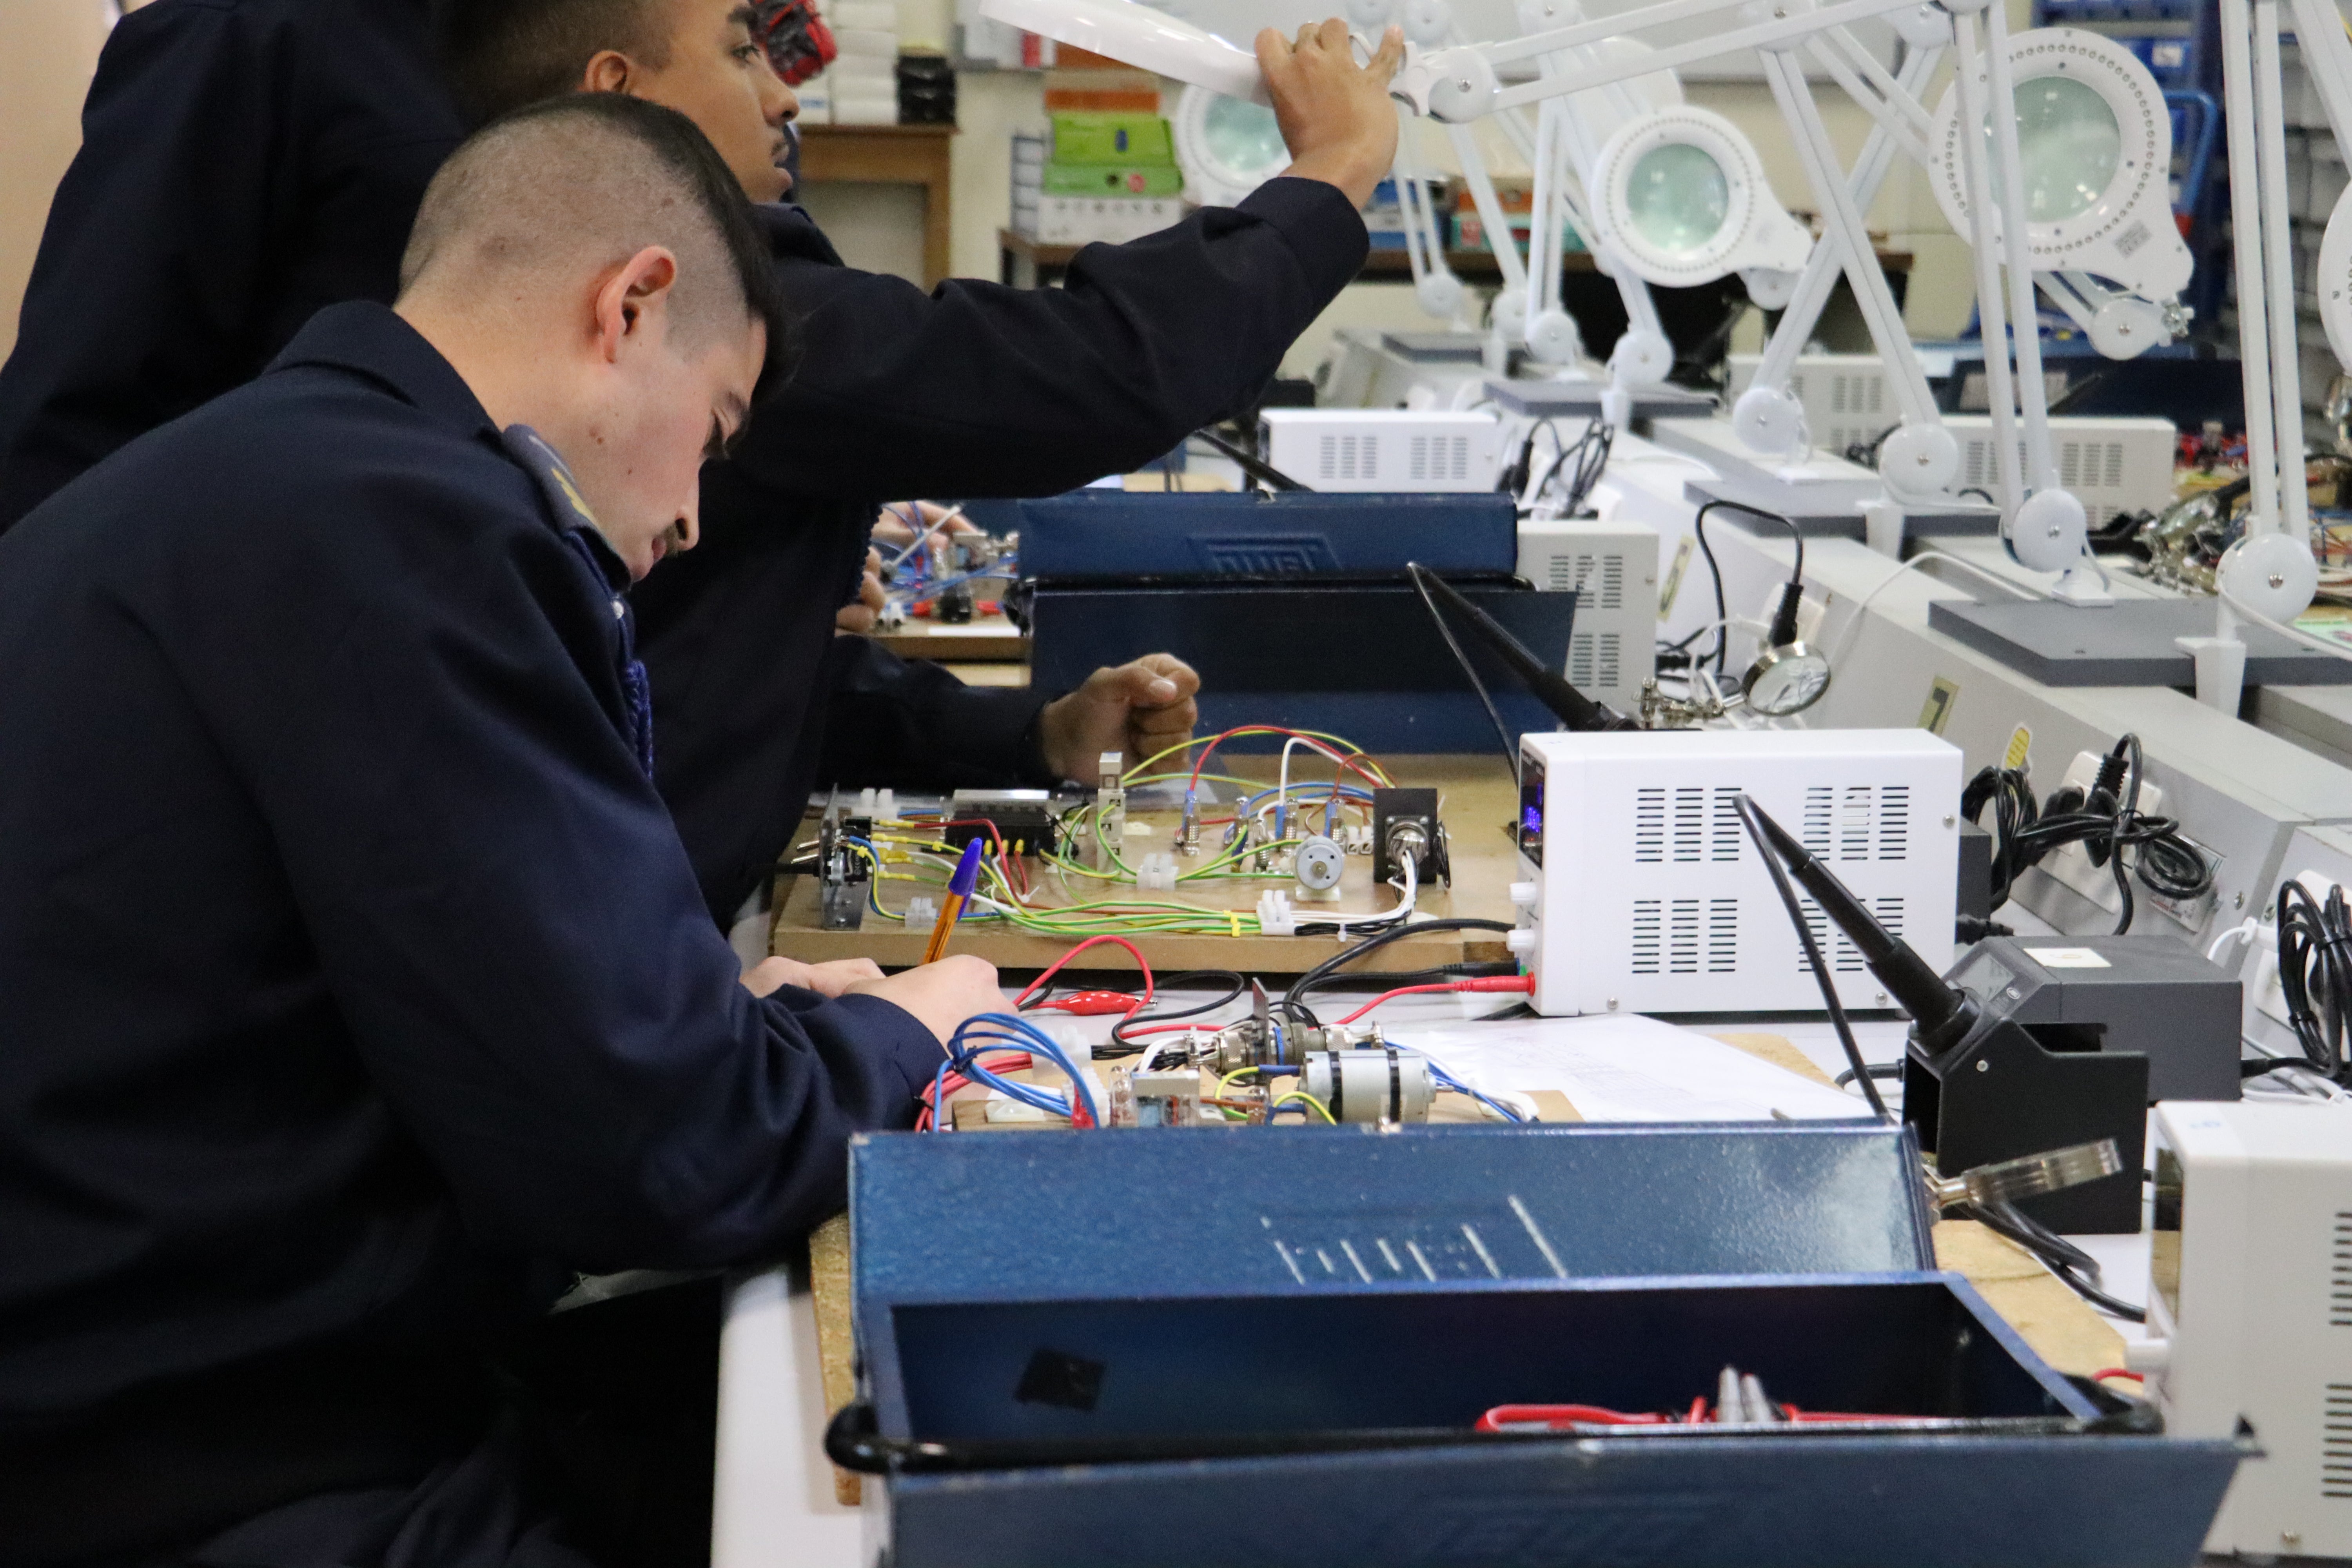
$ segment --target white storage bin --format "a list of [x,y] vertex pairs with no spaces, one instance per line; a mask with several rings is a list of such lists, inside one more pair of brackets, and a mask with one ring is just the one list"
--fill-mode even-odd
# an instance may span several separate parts
[[883,31],[897,35],[900,26],[898,7],[894,0],[835,0],[833,4],[823,5],[821,15],[833,29],[861,29]]
[[1185,209],[1181,198],[1129,198],[1048,195],[1041,197],[1035,237],[1043,243],[1080,245],[1098,241],[1119,243],[1168,228],[1181,219]]

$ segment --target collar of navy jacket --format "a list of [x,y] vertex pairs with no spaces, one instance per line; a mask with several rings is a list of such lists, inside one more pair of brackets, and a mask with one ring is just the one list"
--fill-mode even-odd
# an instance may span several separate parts
[[604,535],[561,454],[531,427],[518,424],[501,432],[457,369],[408,321],[388,308],[362,300],[329,307],[313,316],[272,363],[271,370],[317,364],[353,372],[376,381],[413,406],[461,434],[492,444],[531,476],[542,501],[542,520],[561,535],[582,568],[583,584],[610,605],[610,651],[627,706],[625,734],[646,778],[655,775],[650,679],[635,650],[635,625],[627,593],[631,582],[625,563]]

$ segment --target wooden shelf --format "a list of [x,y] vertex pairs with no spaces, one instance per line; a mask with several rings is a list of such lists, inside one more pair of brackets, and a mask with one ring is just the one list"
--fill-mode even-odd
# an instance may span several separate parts
[[801,127],[800,167],[803,184],[912,184],[924,194],[923,268],[925,287],[934,287],[949,275],[951,250],[950,140],[958,132],[954,125],[845,125],[814,122]]

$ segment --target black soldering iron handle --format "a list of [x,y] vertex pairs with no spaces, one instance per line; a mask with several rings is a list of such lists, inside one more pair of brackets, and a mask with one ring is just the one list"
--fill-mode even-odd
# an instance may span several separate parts
[[1919,1045],[1931,1052],[1942,1050],[1965,1037],[1974,1023],[1976,1008],[1966,994],[1946,982],[1908,945],[1887,931],[1857,897],[1799,840],[1791,836],[1747,795],[1740,795],[1739,810],[1752,818],[1773,847],[1791,878],[1811,895],[1831,922],[1845,935],[1895,1002],[1912,1017]]
[[1408,563],[1406,571],[1459,616],[1477,637],[1523,680],[1532,693],[1572,731],[1631,731],[1639,727],[1636,721],[1586,696],[1560,675],[1551,670],[1507,628],[1434,573],[1416,563]]

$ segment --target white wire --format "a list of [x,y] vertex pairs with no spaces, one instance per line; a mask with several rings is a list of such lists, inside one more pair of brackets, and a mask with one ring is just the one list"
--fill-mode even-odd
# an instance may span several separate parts
[[2252,945],[2260,931],[2256,918],[2248,917],[2244,921],[2218,934],[2209,946],[2206,956],[2210,962],[2218,962],[2221,948],[2233,940],[2243,940]]
[[2253,609],[2217,584],[2217,590],[2221,599],[2236,613],[2243,617],[2298,642],[2340,658],[2352,658],[2352,648],[2317,637],[2294,626],[2277,621]]
[[1418,857],[1407,853],[1402,857],[1402,900],[1398,907],[1387,912],[1353,921],[1339,919],[1334,921],[1339,939],[1343,940],[1353,931],[1398,925],[1408,921],[1417,903],[1418,878]]
[[[887,564],[894,568],[902,563],[934,533],[963,514],[963,507],[960,504],[950,509],[938,519],[922,528],[912,542],[887,561]],[[921,518],[920,501],[915,503],[918,521]]]
[[1833,676],[1876,597],[1901,574],[1917,568],[1925,562],[1938,561],[1961,568],[2022,601],[2037,601],[2044,595],[2026,590],[1984,567],[1946,552],[1927,549],[1898,563],[1858,601],[1845,626],[1840,632],[1838,644],[1827,659]]

